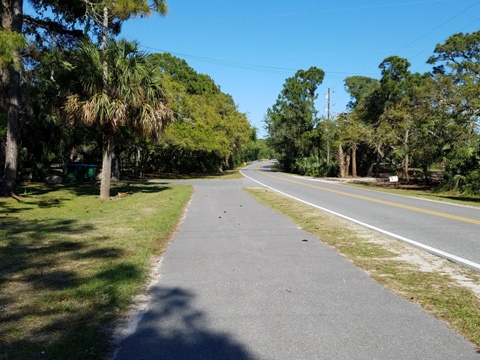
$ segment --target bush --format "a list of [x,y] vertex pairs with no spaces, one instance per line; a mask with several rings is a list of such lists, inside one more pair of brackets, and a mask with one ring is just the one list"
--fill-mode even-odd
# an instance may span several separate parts
[[480,195],[480,169],[476,169],[465,175],[460,174],[456,174],[452,176],[446,176],[444,180],[445,180],[441,188],[445,191],[454,191],[460,193],[464,195],[471,195],[476,196]]
[[465,179],[465,183],[463,187],[463,192],[467,195],[473,195],[477,196],[480,195],[480,169],[478,169],[471,172],[467,175]]
[[293,172],[302,175],[310,176],[321,177],[329,176],[331,172],[332,166],[333,164],[327,166],[326,160],[315,155],[310,157],[306,158],[297,159],[295,163],[293,168]]

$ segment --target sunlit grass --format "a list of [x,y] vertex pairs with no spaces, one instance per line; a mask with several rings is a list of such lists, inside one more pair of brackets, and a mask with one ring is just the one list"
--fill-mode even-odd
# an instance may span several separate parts
[[98,189],[91,185],[61,186],[50,187],[37,185],[23,188],[21,199],[0,199],[0,357],[5,356],[10,359],[102,359],[107,350],[110,325],[113,319],[127,309],[134,295],[142,291],[149,273],[152,257],[160,255],[170,239],[191,194],[191,188],[187,186],[153,185],[123,185],[113,188],[113,199],[101,202],[97,197]]

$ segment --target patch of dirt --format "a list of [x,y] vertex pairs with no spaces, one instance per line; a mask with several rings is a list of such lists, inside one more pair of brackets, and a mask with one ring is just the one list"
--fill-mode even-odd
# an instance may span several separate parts
[[406,268],[422,272],[436,272],[442,274],[448,275],[457,285],[465,287],[469,289],[480,299],[480,274],[475,271],[456,264],[448,260],[429,253],[421,249],[403,243],[396,240],[381,236],[374,236],[366,241],[381,245],[386,249],[399,255],[391,259],[393,260],[404,263]]

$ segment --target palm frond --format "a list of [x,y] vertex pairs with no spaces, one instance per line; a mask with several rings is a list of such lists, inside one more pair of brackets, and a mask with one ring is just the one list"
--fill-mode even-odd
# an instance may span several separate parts
[[82,122],[89,125],[95,122],[114,130],[126,125],[153,138],[158,137],[168,123],[173,122],[173,114],[168,103],[163,84],[163,75],[159,69],[151,66],[145,53],[139,51],[138,43],[124,40],[117,41],[113,40],[109,42],[105,56],[108,66],[108,75],[106,83],[103,74],[103,56],[99,48],[89,42],[82,43],[74,53],[70,62],[72,70],[75,74],[74,94],[68,97],[64,109],[70,122]]

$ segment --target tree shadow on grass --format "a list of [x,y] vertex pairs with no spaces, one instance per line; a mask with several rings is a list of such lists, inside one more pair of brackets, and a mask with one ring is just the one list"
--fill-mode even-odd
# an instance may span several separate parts
[[[74,220],[44,220],[22,221],[10,217],[2,222],[2,237],[0,241],[0,360],[4,355],[9,359],[34,359],[42,353],[39,349],[45,349],[45,342],[51,335],[41,329],[25,330],[26,319],[32,323],[26,326],[35,328],[37,322],[45,322],[41,319],[50,319],[53,327],[64,321],[64,326],[71,326],[77,320],[80,324],[95,316],[94,310],[86,313],[79,311],[70,312],[69,300],[73,299],[72,291],[95,278],[95,284],[91,286],[98,295],[99,289],[94,286],[107,287],[115,281],[111,279],[96,279],[96,275],[104,276],[100,273],[88,278],[77,260],[89,259],[106,261],[118,259],[124,255],[123,250],[102,245],[101,237],[95,235],[95,227],[90,224],[81,224]],[[88,233],[92,241],[84,242],[81,237],[74,236]],[[106,299],[102,293],[102,299]]]
[[[70,193],[75,196],[90,196],[99,197],[99,186],[94,183],[73,183],[71,184],[50,185],[44,184],[29,184],[21,187],[19,193],[23,194],[16,198],[16,201],[31,206],[36,206],[42,208],[49,208],[60,207],[66,202],[70,201],[69,197],[65,195],[65,191]],[[157,193],[171,189],[166,183],[130,183],[120,182],[112,184],[110,193],[113,200],[118,196],[129,196],[138,193]],[[30,209],[29,207],[10,206],[8,201],[0,199],[0,213],[6,213],[11,214]]]
[[27,205],[29,204],[25,204],[25,206],[18,206],[18,204],[12,204],[9,200],[0,198],[0,228],[2,224],[1,220],[8,219],[8,218],[20,213],[31,210],[34,207]]
[[[112,247],[104,247],[100,248],[97,248],[81,252],[77,252],[74,254],[72,254],[72,258],[76,260],[86,259],[91,258],[104,259],[108,259],[119,258],[124,253],[120,249]],[[99,241],[103,241],[100,238]]]
[[[112,184],[110,191],[110,196],[113,197],[117,196],[120,194],[126,194],[133,195],[136,193],[155,193],[167,190],[169,190],[169,186],[162,186],[166,184],[128,183],[119,182]],[[92,184],[72,184],[70,185],[66,185],[65,189],[78,196],[99,196],[99,186]]]
[[[102,246],[103,242],[109,239],[104,236],[94,236],[96,226],[89,224],[78,224],[76,220],[69,219],[57,220],[47,219],[23,221],[10,217],[0,224],[3,237],[0,241],[0,285],[16,274],[31,269],[37,273],[32,274],[30,280],[36,282],[54,283],[60,277],[51,271],[57,265],[59,261],[89,259],[101,259],[105,260],[120,258],[123,254],[123,250],[114,247]],[[86,242],[77,236],[89,233],[92,241]],[[65,280],[69,278],[65,273],[64,275]],[[64,235],[66,240],[61,240]],[[48,277],[53,278],[48,281]]]
[[29,268],[33,268],[40,271],[44,268],[55,266],[55,259],[61,257],[65,253],[78,252],[84,245],[80,242],[72,240],[52,240],[52,235],[56,237],[64,235],[81,234],[93,231],[94,227],[91,225],[78,225],[75,220],[42,220],[22,221],[12,217],[2,219],[1,228],[4,239],[0,239],[0,286],[4,280],[5,275],[25,270]]
[[[4,293],[6,288],[11,292],[23,293],[25,288],[42,291],[62,291],[78,287],[83,280],[81,274],[84,269],[76,267],[74,262],[91,259],[97,259],[107,261],[121,258],[124,254],[124,250],[118,248],[101,245],[104,237],[95,237],[89,242],[83,242],[81,238],[68,237],[73,234],[78,235],[94,232],[96,227],[89,225],[79,225],[73,220],[44,220],[24,222],[12,221],[7,228],[2,231],[2,235],[6,235],[0,240],[0,288]],[[0,308],[9,308],[15,305],[19,299],[4,294],[0,298]],[[7,314],[0,312],[0,319]],[[63,241],[62,236],[67,237]],[[18,314],[22,314],[21,310]]]
[[[27,199],[32,196],[39,196],[54,193],[62,190],[66,190],[76,195],[99,196],[99,184],[95,183],[71,183],[69,184],[50,185],[46,184],[28,184],[20,188],[19,194],[20,192],[19,202],[23,198]],[[134,193],[141,192],[160,192],[169,188],[166,186],[160,186],[169,184],[166,182],[155,183],[143,182],[117,182],[111,184],[111,196],[115,196],[120,192]]]
[[110,358],[114,360],[127,360],[131,359],[144,360],[164,359],[187,360],[193,359],[226,360],[235,360],[258,359],[248,349],[231,335],[227,333],[209,328],[207,313],[195,308],[192,304],[196,295],[190,291],[180,288],[154,287],[151,291],[152,298],[150,308],[143,316],[135,332],[122,341],[120,346]]
[[[123,291],[124,286],[142,284],[144,274],[139,265],[120,260],[124,255],[123,250],[112,247],[103,247],[100,242],[93,241],[89,244],[72,241],[23,242],[18,239],[11,239],[0,246],[0,324],[0,360],[4,355],[9,359],[97,359],[102,358],[99,354],[105,354],[108,348],[108,333],[105,327],[113,318],[119,308],[123,308],[130,299],[130,294]],[[74,266],[70,269],[62,265],[70,260],[75,261],[86,259],[100,259],[103,264],[97,271]],[[29,326],[33,328],[27,336],[23,334],[23,329],[15,328],[25,320],[31,319]],[[68,231],[90,231],[90,227],[78,227],[72,221]],[[31,296],[32,300],[23,305],[19,296]],[[56,224],[50,224],[49,228],[55,228]],[[28,292],[23,291],[25,287],[30,288]],[[62,221],[60,228],[66,226]]]
[[[78,273],[70,272],[52,271],[42,279],[40,274],[36,275],[39,279],[32,278],[28,279],[36,282],[36,286],[60,291],[54,292],[44,301],[45,305],[39,308],[29,307],[19,310],[10,311],[9,306],[5,304],[7,300],[11,302],[15,299],[5,294],[0,295],[0,318],[3,323],[13,322],[25,317],[30,318],[49,317],[47,324],[35,329],[36,337],[12,339],[12,329],[0,330],[0,346],[3,339],[11,338],[7,344],[3,344],[5,353],[8,359],[67,359],[72,360],[103,359],[109,348],[109,336],[108,325],[113,319],[118,308],[125,304],[129,295],[122,292],[122,286],[132,283],[140,283],[143,279],[143,273],[138,266],[126,262],[107,266],[91,276],[82,276]],[[55,279],[61,282],[50,282]],[[3,355],[0,351],[0,360]]]

